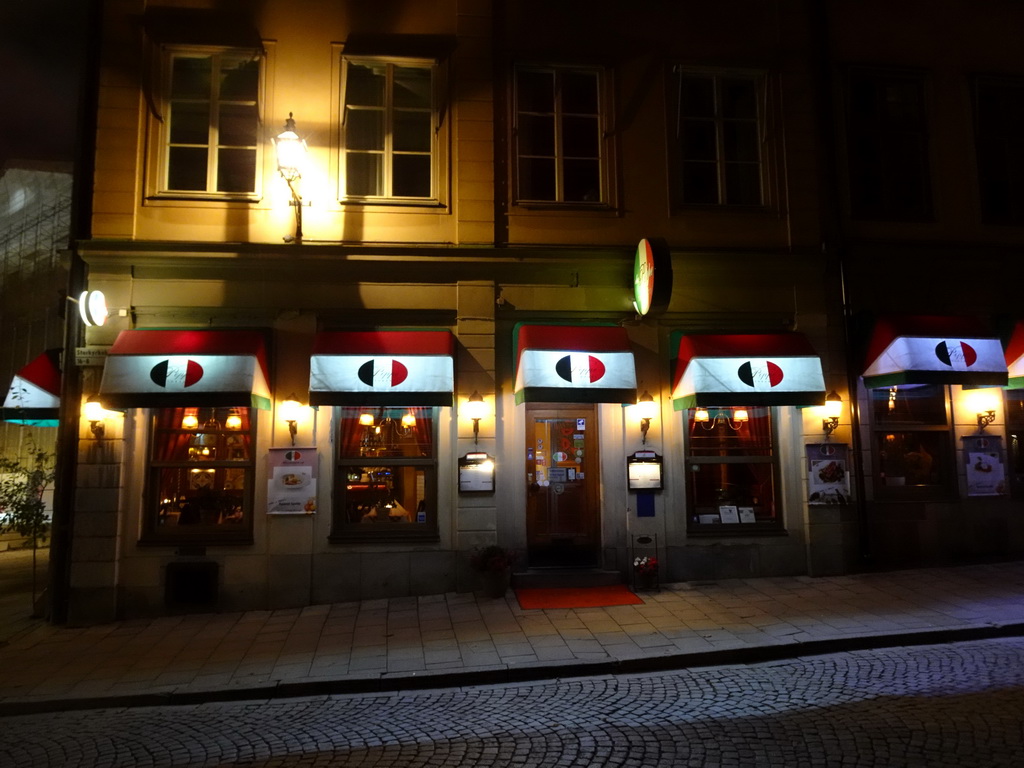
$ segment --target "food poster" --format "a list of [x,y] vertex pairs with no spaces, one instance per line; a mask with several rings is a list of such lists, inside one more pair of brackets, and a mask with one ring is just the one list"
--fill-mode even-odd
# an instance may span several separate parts
[[1006,482],[1005,467],[1002,459],[1001,436],[969,436],[963,438],[966,466],[967,496],[1001,496],[1006,494]]
[[268,463],[268,514],[294,515],[313,514],[317,506],[317,480],[316,476],[317,452],[315,448],[273,448],[269,450]]
[[844,444],[829,443],[807,444],[808,478],[808,502],[813,505],[823,505],[848,504],[850,497],[850,488],[848,467],[849,457],[849,447]]

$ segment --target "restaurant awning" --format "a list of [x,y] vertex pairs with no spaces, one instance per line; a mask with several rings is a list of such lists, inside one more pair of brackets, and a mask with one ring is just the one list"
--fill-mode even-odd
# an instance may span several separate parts
[[99,394],[104,407],[112,408],[155,407],[254,407],[269,409],[270,400],[264,332],[243,330],[132,330],[121,332],[110,349],[104,367]]
[[826,394],[820,359],[806,337],[797,333],[716,335],[675,333],[672,338],[676,354],[672,396],[675,411],[695,407],[742,405],[758,406],[799,405],[823,405]]
[[636,399],[636,379],[634,359],[626,330],[618,326],[536,325],[519,323],[514,330],[514,341],[517,351],[515,402],[583,402],[634,403]]
[[1024,389],[1024,322],[1017,322],[1009,339],[1005,354],[1005,359],[1008,370],[1008,379],[1007,386],[1011,389]]
[[8,422],[25,425],[54,427],[58,425],[61,383],[60,350],[52,349],[42,353],[20,369],[13,378],[0,413],[0,418]]
[[310,405],[368,405],[452,406],[454,401],[454,338],[449,330],[378,330],[374,331],[323,332],[316,335],[310,367]]
[[976,318],[947,316],[883,316],[876,321],[869,343],[863,375],[865,387],[871,388],[910,384],[932,384],[989,385],[1002,386],[1008,382],[1006,358],[1000,341],[983,322]]

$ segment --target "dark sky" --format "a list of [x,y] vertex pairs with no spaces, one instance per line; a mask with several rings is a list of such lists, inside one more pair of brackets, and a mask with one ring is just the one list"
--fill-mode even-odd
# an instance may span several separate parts
[[73,160],[80,64],[85,47],[86,11],[92,0],[0,0],[0,140],[0,167],[9,160]]

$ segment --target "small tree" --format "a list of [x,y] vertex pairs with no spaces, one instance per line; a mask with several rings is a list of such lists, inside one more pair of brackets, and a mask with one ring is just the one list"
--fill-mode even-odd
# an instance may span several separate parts
[[33,550],[32,565],[32,599],[35,604],[37,588],[36,574],[37,562],[37,551],[39,544],[46,541],[50,528],[43,496],[45,490],[55,479],[55,456],[45,450],[35,450],[24,460],[0,457],[0,533],[14,532],[30,541]]

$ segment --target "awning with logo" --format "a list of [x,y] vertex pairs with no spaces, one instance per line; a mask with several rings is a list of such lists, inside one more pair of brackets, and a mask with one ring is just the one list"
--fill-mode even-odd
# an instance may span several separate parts
[[133,330],[121,332],[110,349],[104,367],[99,394],[102,404],[109,408],[157,407],[253,407],[268,409],[271,402],[268,379],[265,337],[264,332],[243,330]]
[[58,426],[61,383],[60,350],[52,349],[42,353],[20,369],[13,378],[0,413],[0,417],[5,421],[24,425],[53,427]]
[[1011,389],[1024,389],[1024,322],[1018,322],[1015,326],[1009,340],[1005,354],[1005,359],[1008,370],[1008,379],[1007,386]]
[[310,405],[368,405],[452,406],[454,402],[454,338],[449,330],[377,330],[364,331],[323,332],[316,335],[310,366]]
[[863,375],[865,387],[871,388],[910,384],[931,384],[990,385],[999,386],[1006,385],[1008,377],[1006,359],[1001,342],[982,321],[976,318],[947,316],[883,316],[876,321],[869,343]]
[[823,404],[826,392],[820,359],[806,337],[797,333],[769,334],[738,334],[732,335],[675,333],[672,337],[676,354],[672,396],[675,411],[695,407],[742,405],[757,406],[774,406],[789,405],[806,406]]
[[518,324],[514,331],[514,341],[517,351],[515,402],[552,402],[567,403],[580,402],[635,403],[637,389],[634,359],[626,330],[619,326],[587,325],[546,325]]

